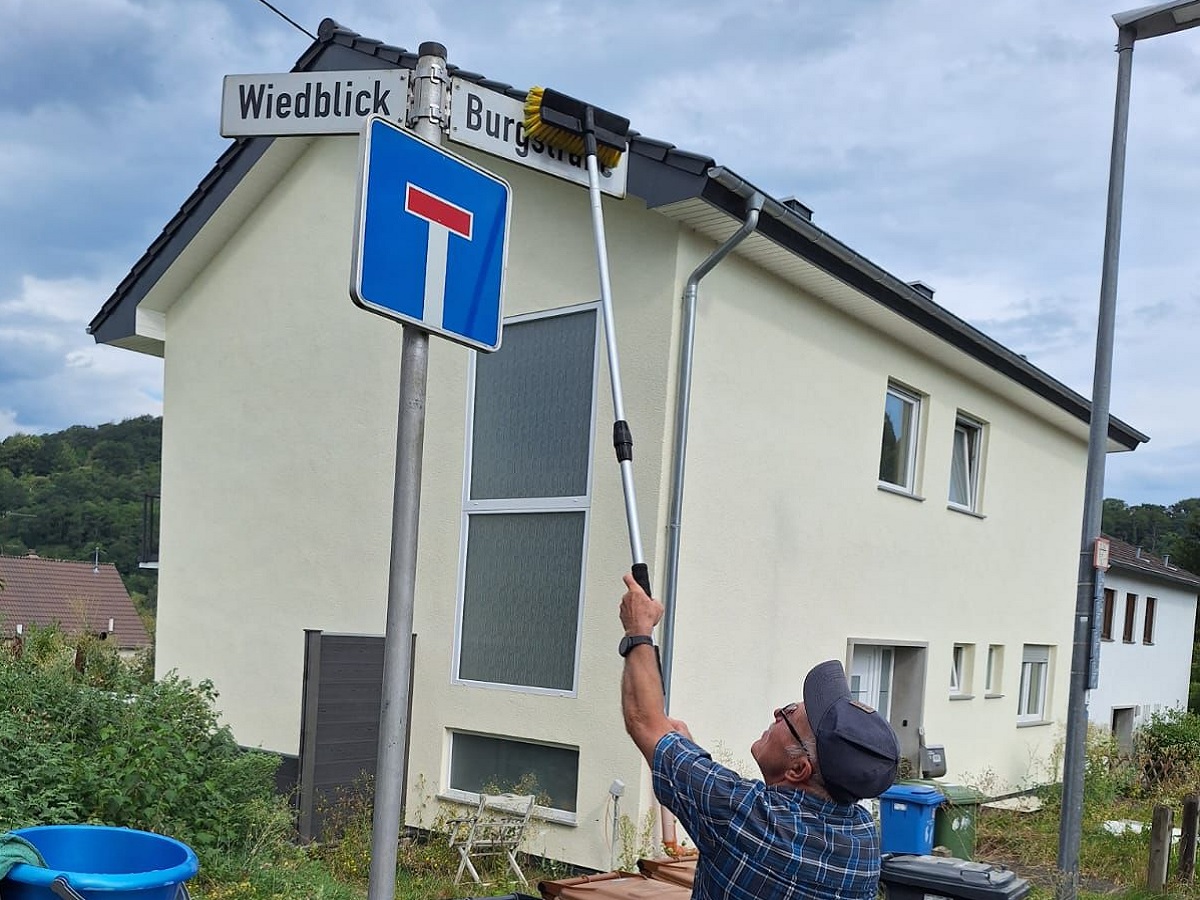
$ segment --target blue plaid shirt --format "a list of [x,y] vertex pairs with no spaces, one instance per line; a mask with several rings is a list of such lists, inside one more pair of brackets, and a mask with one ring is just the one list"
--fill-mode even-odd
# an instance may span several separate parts
[[876,826],[868,812],[857,804],[838,804],[805,792],[766,786],[762,781],[746,779],[714,762],[704,750],[674,731],[661,738],[656,747],[652,769],[654,791],[661,802],[674,813],[696,843],[700,853],[692,897],[696,900],[764,900],[768,898],[819,900],[833,898],[876,900],[880,870],[880,851]]

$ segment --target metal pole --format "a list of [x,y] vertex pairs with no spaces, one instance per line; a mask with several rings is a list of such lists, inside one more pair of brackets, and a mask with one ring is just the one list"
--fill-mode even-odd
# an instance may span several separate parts
[[1094,567],[1094,547],[1101,530],[1106,452],[1110,414],[1110,395],[1118,269],[1133,46],[1137,35],[1133,28],[1120,28],[1118,46],[1119,61],[1115,107],[1091,409],[1081,548],[1079,557],[1076,608],[1065,746],[1061,818],[1057,866],[1060,874],[1057,896],[1062,900],[1073,900],[1077,896],[1087,727],[1087,694],[1092,653],[1092,636],[1097,624],[1095,611],[1103,586],[1103,574]]
[[[403,325],[396,447],[392,537],[385,639],[385,653],[368,890],[368,900],[394,900],[407,736],[411,654],[427,379],[429,334],[413,325]],[[412,88],[413,99],[407,118],[416,134],[432,143],[441,144],[442,102],[446,80],[446,48],[439,43],[421,43]]]

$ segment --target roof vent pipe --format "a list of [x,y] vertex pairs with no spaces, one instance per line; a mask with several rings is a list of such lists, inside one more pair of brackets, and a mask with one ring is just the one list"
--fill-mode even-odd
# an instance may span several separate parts
[[[679,372],[677,381],[673,447],[671,465],[671,487],[663,596],[665,611],[662,636],[661,657],[665,700],[668,713],[670,705],[675,616],[680,546],[680,536],[693,360],[696,314],[699,282],[755,230],[766,198],[756,190],[747,199],[747,216],[740,228],[701,263],[687,279],[681,298],[683,306],[680,330]],[[709,170],[711,178],[716,170]]]

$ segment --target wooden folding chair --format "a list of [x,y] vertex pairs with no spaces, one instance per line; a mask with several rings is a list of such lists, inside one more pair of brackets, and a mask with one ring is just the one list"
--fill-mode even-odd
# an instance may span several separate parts
[[516,854],[524,837],[536,799],[534,795],[481,794],[478,805],[472,815],[450,820],[448,845],[458,851],[461,858],[454,884],[460,884],[464,871],[468,871],[476,884],[483,884],[473,861],[490,856],[505,856],[510,869],[521,883],[528,886],[528,882],[517,861]]

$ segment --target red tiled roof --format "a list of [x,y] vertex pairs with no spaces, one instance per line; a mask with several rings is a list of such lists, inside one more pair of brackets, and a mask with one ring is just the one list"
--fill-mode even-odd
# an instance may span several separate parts
[[1200,576],[1179,567],[1169,561],[1158,557],[1141,548],[1115,538],[1110,538],[1110,552],[1109,559],[1111,567],[1152,576],[1179,584],[1200,589]]
[[32,556],[22,557],[0,556],[0,637],[14,637],[17,624],[45,627],[57,623],[69,634],[108,631],[109,619],[113,620],[113,633],[108,636],[121,649],[139,649],[150,645],[150,639],[114,565],[102,564],[95,570],[92,562],[53,560]]

